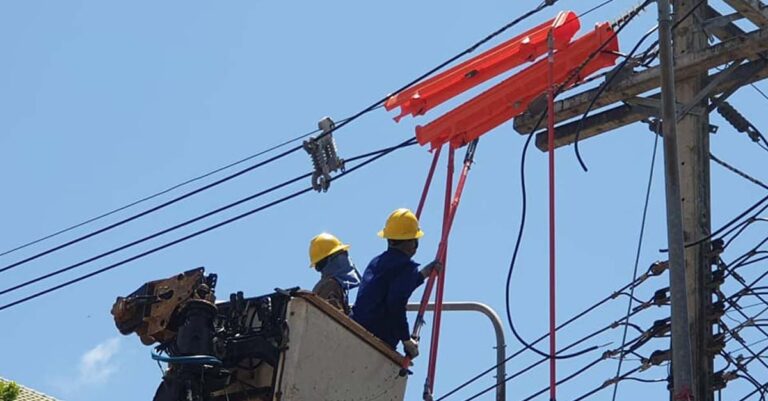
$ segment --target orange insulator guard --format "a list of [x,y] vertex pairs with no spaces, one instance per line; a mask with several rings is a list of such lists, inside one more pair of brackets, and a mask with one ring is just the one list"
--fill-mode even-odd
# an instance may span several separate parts
[[[424,126],[416,126],[416,137],[421,146],[430,143],[433,149],[447,142],[454,148],[460,147],[507,121],[523,113],[530,102],[545,92],[547,88],[547,60],[543,59]],[[617,58],[618,42],[609,23],[600,23],[593,31],[555,52],[554,73],[554,83],[560,87],[576,69],[581,68],[576,78],[566,83],[566,87],[572,86],[586,77],[603,68],[613,65]],[[585,65],[581,67],[587,58],[602,47],[601,51]],[[546,47],[546,34],[544,42]]]
[[547,51],[547,39],[549,31],[553,31],[556,50],[566,47],[580,27],[580,23],[576,14],[571,11],[562,11],[557,17],[538,26],[446,71],[389,98],[385,104],[387,111],[399,106],[402,112],[395,118],[396,122],[408,114],[415,116],[420,115],[467,90],[525,62],[533,61]]

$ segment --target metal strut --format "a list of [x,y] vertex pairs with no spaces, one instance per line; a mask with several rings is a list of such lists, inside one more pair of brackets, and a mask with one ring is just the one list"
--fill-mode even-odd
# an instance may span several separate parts
[[316,138],[311,138],[303,142],[303,148],[310,156],[315,170],[311,178],[312,188],[316,191],[321,192],[325,192],[329,189],[331,181],[331,172],[341,171],[345,172],[345,163],[343,159],[339,158],[335,142],[331,133],[335,128],[335,124],[330,117],[326,117],[318,122],[318,128],[324,132]]

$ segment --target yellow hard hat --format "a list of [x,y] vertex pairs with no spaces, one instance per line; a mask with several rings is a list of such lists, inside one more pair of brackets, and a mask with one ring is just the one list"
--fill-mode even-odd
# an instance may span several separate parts
[[310,240],[309,255],[311,264],[310,267],[314,267],[320,261],[340,251],[345,251],[349,249],[350,245],[343,244],[338,238],[331,234],[327,233],[321,233]]
[[405,208],[400,208],[391,213],[386,222],[384,229],[378,232],[378,236],[388,239],[397,240],[408,240],[421,238],[424,234],[424,232],[420,230],[418,220],[414,213],[410,210]]

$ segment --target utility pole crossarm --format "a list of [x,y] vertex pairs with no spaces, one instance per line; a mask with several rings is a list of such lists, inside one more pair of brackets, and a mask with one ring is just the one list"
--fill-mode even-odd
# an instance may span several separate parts
[[[768,30],[759,30],[715,45],[701,51],[692,53],[676,58],[676,79],[683,80],[695,77],[713,68],[727,63],[731,60],[745,58],[752,60],[760,57],[758,53],[768,51]],[[593,108],[600,108],[639,94],[658,88],[661,76],[659,67],[655,66],[629,76],[605,91],[596,101]],[[556,102],[556,121],[561,122],[583,114],[596,93],[598,89],[592,89]],[[539,116],[527,112],[514,120],[515,130],[522,134],[529,134],[533,128]]]
[[[593,115],[583,122],[579,136],[583,140],[640,121],[649,117],[659,117],[659,112],[658,108],[644,106],[636,104],[625,104]],[[762,59],[740,65],[726,78],[721,80],[709,93],[710,97],[722,94],[740,86],[759,81],[768,77],[768,63]],[[578,126],[578,120],[560,125],[556,128],[555,139],[555,148],[573,144]],[[542,151],[547,151],[546,134],[538,133],[536,139],[536,147]],[[716,80],[725,72],[720,72],[711,76],[711,80]],[[646,99],[659,100],[659,93],[651,95]]]
[[758,0],[724,0],[724,2],[757,26],[764,27],[768,24],[768,12],[765,11],[765,6]]

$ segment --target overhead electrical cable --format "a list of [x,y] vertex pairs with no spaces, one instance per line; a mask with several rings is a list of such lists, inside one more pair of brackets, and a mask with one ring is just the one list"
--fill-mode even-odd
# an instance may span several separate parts
[[[588,106],[577,125],[574,141],[574,151],[581,167],[586,172],[588,169],[580,154],[579,147],[580,132],[585,121],[597,100],[619,74],[627,65],[644,41],[654,32],[658,29],[658,25],[644,34],[627,56],[617,67],[610,72],[608,77],[598,88],[594,96],[592,97]],[[691,16],[695,10],[705,3],[706,0],[700,0],[696,5],[671,26],[673,32],[677,26]],[[629,21],[633,18],[653,1],[650,0],[645,2],[630,14]],[[658,39],[644,52],[647,54],[649,50],[658,44]],[[617,33],[626,25],[626,24],[618,28]]]
[[[557,352],[560,353],[568,350],[608,330],[616,327],[627,318],[623,318],[607,325],[602,328],[591,333],[572,343]],[[504,383],[516,378],[547,361],[550,358],[544,357],[511,375],[504,379]],[[471,401],[493,390],[501,384],[496,382],[494,385],[488,387],[466,399],[465,401]],[[633,312],[633,315],[641,311],[645,308],[639,309]],[[444,396],[436,401],[442,401],[447,396]],[[634,340],[628,343],[628,345],[634,343]],[[524,349],[519,352],[525,351]]]
[[[656,27],[644,34],[627,56],[618,66],[611,71],[606,79],[598,88],[597,92],[592,98],[584,114],[578,123],[575,135],[574,144],[574,150],[578,161],[584,171],[589,171],[581,157],[578,146],[582,125],[592,107],[602,93],[617,76],[619,72],[623,69],[632,58],[642,44],[652,33],[656,31]],[[648,0],[632,11],[625,22],[618,27],[615,34],[620,32],[646,7],[654,1]]]
[[[551,355],[532,346],[519,334],[514,324],[511,313],[510,290],[512,275],[523,236],[527,211],[527,200],[525,178],[525,163],[527,151],[534,134],[541,124],[548,113],[544,109],[540,114],[539,118],[535,125],[528,135],[525,143],[523,147],[520,166],[521,186],[521,201],[522,199],[520,226],[507,276],[505,295],[505,305],[507,321],[515,338],[528,349],[541,356],[558,359],[566,359],[578,356],[597,349],[593,347],[566,355]],[[555,92],[555,97],[569,86],[572,81],[578,79],[579,74],[588,64],[593,59],[616,37],[623,27],[630,23],[637,14],[633,13],[631,16],[624,20],[619,29],[615,31],[594,51],[577,67],[573,71],[563,83],[559,85]]]
[[[82,266],[153,239],[177,230],[245,203],[256,199],[282,188],[312,176],[312,172],[299,176],[223,206],[152,234],[89,258],[54,271],[34,278],[13,286],[0,290],[0,296],[28,286],[49,278],[54,277]],[[347,162],[353,162],[357,160],[379,154],[394,148],[404,147],[398,146],[396,147],[391,147],[368,153],[348,159]],[[415,145],[414,141],[407,146]]]
[[744,172],[724,161],[715,156],[714,154],[710,153],[710,159],[714,161],[728,170],[753,183],[759,186],[764,189],[768,190],[768,185]]
[[[414,85],[461,58],[473,52],[478,48],[521,22],[554,4],[558,0],[546,0],[533,9],[516,18],[472,45],[468,48],[457,54],[391,93],[353,115],[343,120],[330,129],[321,134],[318,139],[339,130],[364,115],[381,107],[390,97],[399,93]],[[1,268],[0,273],[14,268],[87,239],[115,228],[180,201],[201,192],[214,187],[255,169],[263,166],[297,151],[303,148],[300,144],[278,155],[209,184],[140,213],[103,228],[77,238]]]
[[[662,273],[655,273],[650,269],[632,282],[615,291],[559,325],[555,330],[560,330],[573,323],[590,313],[609,301],[614,299],[628,289],[638,286],[650,277],[658,275]],[[456,387],[440,397],[437,401],[443,400],[466,387],[494,370],[499,366],[507,362],[521,354],[528,349],[522,348],[508,357],[502,362],[492,366]],[[530,344],[534,345],[548,338],[549,334],[545,333]]]
[[[275,206],[309,192],[313,190],[313,187],[308,187],[254,209],[245,212],[205,228],[136,255],[112,264],[92,272],[30,295],[15,301],[0,306],[0,311],[29,301],[39,297],[74,284],[152,254],[232,223],[239,220]],[[396,150],[406,147],[414,145],[417,141],[413,137],[395,146],[385,149],[380,153],[357,165],[352,167],[332,178],[333,182],[387,155]]]
[[[654,135],[654,141],[647,183],[638,241],[635,254],[635,258],[633,272],[633,281],[637,279],[638,269],[645,231],[647,214],[648,210],[652,186],[658,146],[659,135]],[[634,294],[634,286],[630,291],[626,314],[629,315],[633,306]],[[615,401],[618,389],[619,380],[613,386],[612,401]],[[617,369],[615,376],[620,376],[623,361],[623,357],[619,359]],[[622,348],[626,342],[628,326],[625,326],[622,336]]]
[[123,219],[117,222],[56,246],[0,268],[0,273],[13,269],[37,259],[108,231],[167,207],[197,194],[203,192],[277,160],[288,155],[296,150],[301,149],[301,146],[281,153],[266,160],[257,163],[213,182],[164,202],[151,208]]
[[0,253],[0,257],[10,254],[36,244],[97,221],[132,207],[164,195],[175,190],[206,178],[281,148],[289,144],[320,132],[318,129],[288,140],[241,159],[179,183],[165,189],[99,215],[44,236]]

